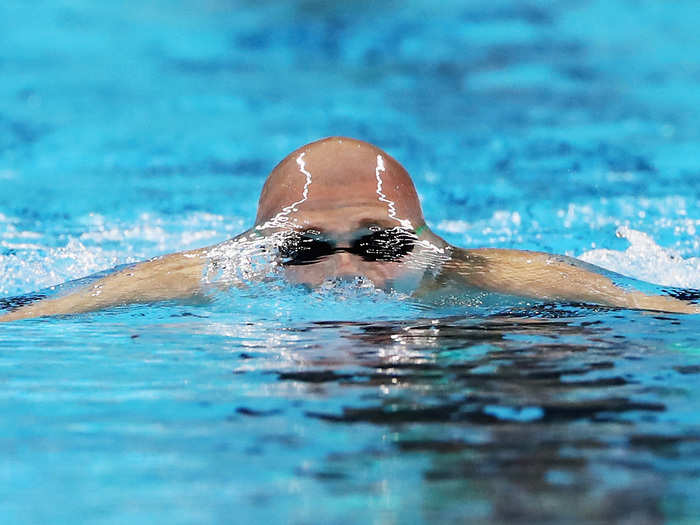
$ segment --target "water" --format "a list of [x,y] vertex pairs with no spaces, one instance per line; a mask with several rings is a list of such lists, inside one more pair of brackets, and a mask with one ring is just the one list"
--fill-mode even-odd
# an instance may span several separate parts
[[[267,173],[289,150],[325,135],[344,134],[375,142],[404,164],[415,180],[430,227],[456,245],[535,249],[566,254],[657,284],[700,288],[700,89],[698,5],[695,1],[501,2],[288,2],[161,1],[107,4],[61,0],[2,3],[0,17],[0,297],[28,293],[119,264],[226,240],[253,223],[257,194]],[[697,317],[561,306],[482,311],[431,309],[366,289],[316,291],[308,296],[285,286],[224,293],[211,303],[124,307],[80,316],[5,324],[0,328],[0,513],[4,522],[183,523],[209,522],[386,523],[449,521],[690,523],[699,515],[700,399],[696,386],[700,368]]]

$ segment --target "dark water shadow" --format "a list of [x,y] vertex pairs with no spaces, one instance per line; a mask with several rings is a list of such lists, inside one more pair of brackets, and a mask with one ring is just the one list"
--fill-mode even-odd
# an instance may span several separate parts
[[[669,316],[613,311],[609,309],[544,305],[538,313],[530,310],[483,318],[458,317],[389,323],[317,323],[313,330],[336,330],[349,344],[344,358],[321,352],[316,361],[309,355],[303,369],[279,371],[277,379],[306,385],[322,396],[325,388],[357,393],[357,402],[344,405],[340,410],[308,410],[305,416],[331,425],[384,427],[394,443],[389,450],[374,449],[358,454],[333,454],[319,471],[308,473],[339,491],[360,490],[357,466],[373,456],[426,460],[420,497],[425,519],[478,519],[484,522],[533,523],[585,522],[590,523],[663,523],[669,512],[669,483],[665,470],[671,461],[676,476],[694,476],[700,466],[700,434],[688,428],[671,428],[661,419],[672,409],[666,400],[685,392],[676,384],[659,385],[657,344],[620,328],[632,323],[670,328],[677,319]],[[680,462],[681,450],[692,449],[692,462]],[[687,367],[690,374],[700,373],[700,368]]]

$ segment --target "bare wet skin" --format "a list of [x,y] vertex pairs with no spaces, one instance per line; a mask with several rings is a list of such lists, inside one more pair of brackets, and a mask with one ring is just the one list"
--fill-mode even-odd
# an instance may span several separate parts
[[[442,295],[495,295],[513,297],[513,305],[523,298],[547,302],[576,302],[626,308],[697,314],[700,309],[682,294],[650,295],[616,285],[603,270],[566,257],[526,251],[493,249],[462,249],[450,245],[427,228],[415,188],[408,173],[395,159],[371,144],[352,139],[333,137],[309,144],[288,155],[271,173],[262,189],[255,226],[234,239],[215,246],[164,256],[127,268],[62,297],[44,299],[18,308],[0,317],[1,322],[41,316],[78,313],[125,304],[205,297],[212,287],[242,286],[275,272],[289,282],[315,288],[330,280],[364,279],[380,289],[404,293],[429,302]],[[238,272],[243,278],[220,278],[212,266],[228,268],[228,276]],[[248,271],[252,258],[265,259],[262,269]]]

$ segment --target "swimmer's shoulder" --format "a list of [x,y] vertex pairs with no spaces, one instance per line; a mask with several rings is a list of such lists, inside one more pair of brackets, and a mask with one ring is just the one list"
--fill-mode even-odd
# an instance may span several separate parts
[[554,266],[561,265],[592,270],[598,268],[593,265],[569,256],[538,251],[487,247],[466,249],[451,247],[452,260],[458,265],[497,266],[504,265],[525,267],[529,265],[546,266]]

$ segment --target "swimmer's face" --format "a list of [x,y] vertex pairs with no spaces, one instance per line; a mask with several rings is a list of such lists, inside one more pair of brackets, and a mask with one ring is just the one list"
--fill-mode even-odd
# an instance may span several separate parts
[[[417,237],[413,230],[398,227],[393,224],[367,217],[353,222],[343,221],[342,225],[332,222],[324,221],[322,226],[315,226],[311,220],[307,226],[298,229],[286,231],[279,246],[279,260],[289,281],[295,283],[315,287],[330,279],[339,279],[350,280],[356,277],[362,277],[372,282],[378,288],[396,288],[396,280],[405,280],[411,273],[408,269],[409,262],[415,257]],[[323,215],[326,219],[330,216],[340,216],[343,212],[334,211]]]
[[363,277],[382,289],[392,287],[397,281],[413,278],[420,272],[411,263],[417,252],[415,230],[424,224],[419,202],[412,181],[406,172],[394,159],[372,145],[350,139],[331,138],[308,145],[292,153],[274,169],[264,186],[259,205],[255,229],[261,234],[283,232],[279,255],[286,277],[292,282],[314,287],[330,279]]

